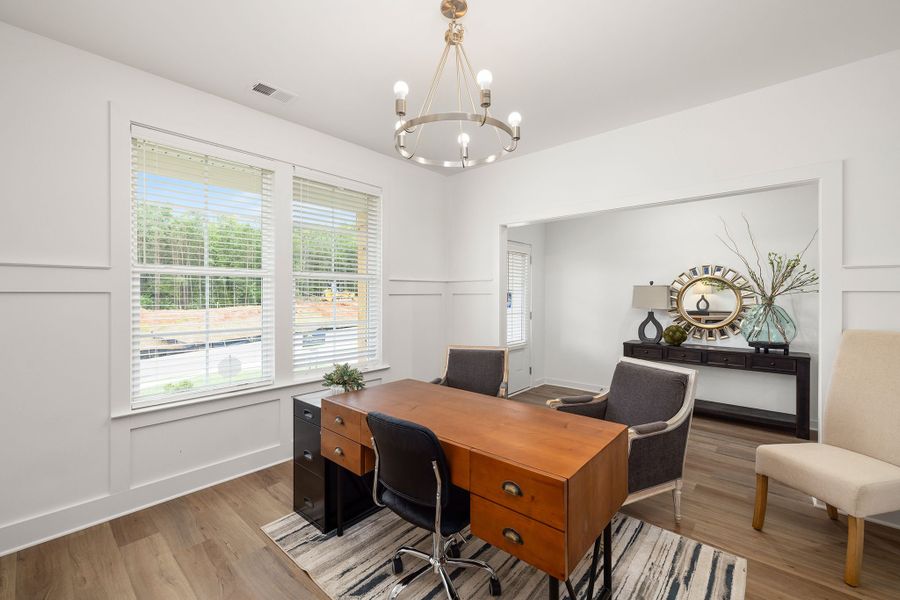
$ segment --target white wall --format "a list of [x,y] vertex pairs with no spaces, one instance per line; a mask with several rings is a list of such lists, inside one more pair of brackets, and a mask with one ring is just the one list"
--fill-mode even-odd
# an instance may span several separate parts
[[[622,355],[622,341],[637,338],[636,329],[647,313],[631,307],[632,285],[649,283],[669,284],[682,272],[701,264],[723,264],[746,274],[747,269],[715,236],[722,233],[721,217],[746,252],[753,252],[746,237],[742,215],[749,219],[761,251],[774,250],[794,255],[808,243],[817,226],[817,189],[813,184],[741,195],[629,210],[613,211],[577,219],[566,219],[547,223],[545,252],[546,344],[544,349],[546,378],[549,383],[590,390],[610,382],[615,364]],[[795,413],[795,378],[772,374],[748,373],[701,367],[698,383],[698,398],[789,413]],[[813,373],[817,372],[819,296],[807,294],[788,297],[780,302],[794,318],[799,330],[791,351],[812,353]],[[739,336],[716,342],[703,342],[691,338],[688,343],[746,347],[746,342]],[[814,245],[804,258],[811,267],[818,268],[818,249]],[[673,321],[666,311],[656,311],[663,328]],[[814,384],[812,403],[817,407]],[[510,228],[510,236],[519,228]]]
[[[900,329],[896,316],[873,309],[894,305],[900,297],[900,238],[895,234],[900,208],[900,52],[896,51],[760,90],[477,169],[449,178],[450,202],[454,215],[449,240],[451,278],[478,280],[470,291],[482,293],[476,301],[450,312],[458,339],[491,343],[500,339],[499,304],[499,250],[505,224],[546,220],[613,209],[715,195],[724,192],[763,188],[788,182],[814,180],[819,183],[821,295],[820,332],[820,404],[827,395],[828,373],[843,327]],[[521,142],[527,145],[527,126]]]
[[0,554],[172,496],[287,459],[291,454],[291,394],[318,388],[317,384],[294,385],[290,369],[279,369],[272,389],[181,406],[130,412],[127,383],[130,351],[128,341],[128,120],[135,120],[204,140],[379,186],[384,190],[385,358],[391,369],[370,374],[371,379],[432,378],[441,368],[448,308],[443,176],[0,23],[0,234],[0,374],[0,454],[8,459],[0,474]]

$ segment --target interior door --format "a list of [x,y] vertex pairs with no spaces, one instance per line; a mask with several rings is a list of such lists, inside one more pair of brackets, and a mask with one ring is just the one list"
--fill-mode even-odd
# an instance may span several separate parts
[[532,384],[531,341],[531,322],[532,318],[531,299],[531,245],[509,241],[507,253],[507,291],[506,304],[507,326],[506,330],[507,336],[506,343],[509,349],[509,393],[512,394],[530,388]]

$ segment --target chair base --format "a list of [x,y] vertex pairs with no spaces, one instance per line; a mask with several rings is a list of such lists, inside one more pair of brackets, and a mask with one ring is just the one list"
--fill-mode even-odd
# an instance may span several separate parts
[[389,598],[395,600],[403,590],[428,572],[436,573],[441,581],[448,600],[459,600],[459,596],[454,587],[447,569],[448,567],[477,568],[487,571],[490,575],[489,590],[491,596],[499,596],[501,592],[501,585],[495,571],[486,562],[472,559],[463,559],[451,554],[458,554],[458,550],[465,542],[464,538],[458,533],[446,538],[436,533],[432,533],[432,546],[435,550],[432,554],[410,547],[405,546],[398,549],[392,560],[393,571],[395,575],[402,573],[402,556],[406,555],[425,561],[425,565],[403,577],[392,589]]

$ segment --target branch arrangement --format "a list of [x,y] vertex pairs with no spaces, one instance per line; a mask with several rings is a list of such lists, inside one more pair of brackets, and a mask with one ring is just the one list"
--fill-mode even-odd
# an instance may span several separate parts
[[725,236],[716,236],[727,248],[739,258],[747,270],[750,282],[747,287],[749,291],[757,295],[764,304],[773,304],[777,297],[788,294],[805,293],[818,293],[819,274],[803,261],[803,257],[815,239],[817,231],[801,251],[792,256],[776,252],[768,252],[766,257],[767,269],[763,267],[763,260],[749,222],[746,216],[742,215],[750,242],[755,255],[756,266],[751,266],[750,260],[741,252],[740,248],[730,232],[723,218],[722,220]]

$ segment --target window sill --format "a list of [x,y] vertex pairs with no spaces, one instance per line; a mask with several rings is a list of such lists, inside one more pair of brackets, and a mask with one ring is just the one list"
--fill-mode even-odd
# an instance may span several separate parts
[[[110,415],[113,420],[132,417],[203,404],[216,402],[275,391],[320,382],[325,370],[286,382],[248,388],[236,391],[213,395],[133,408],[127,411]],[[390,369],[390,364],[381,364],[368,366],[359,370],[364,374],[380,372]]]

